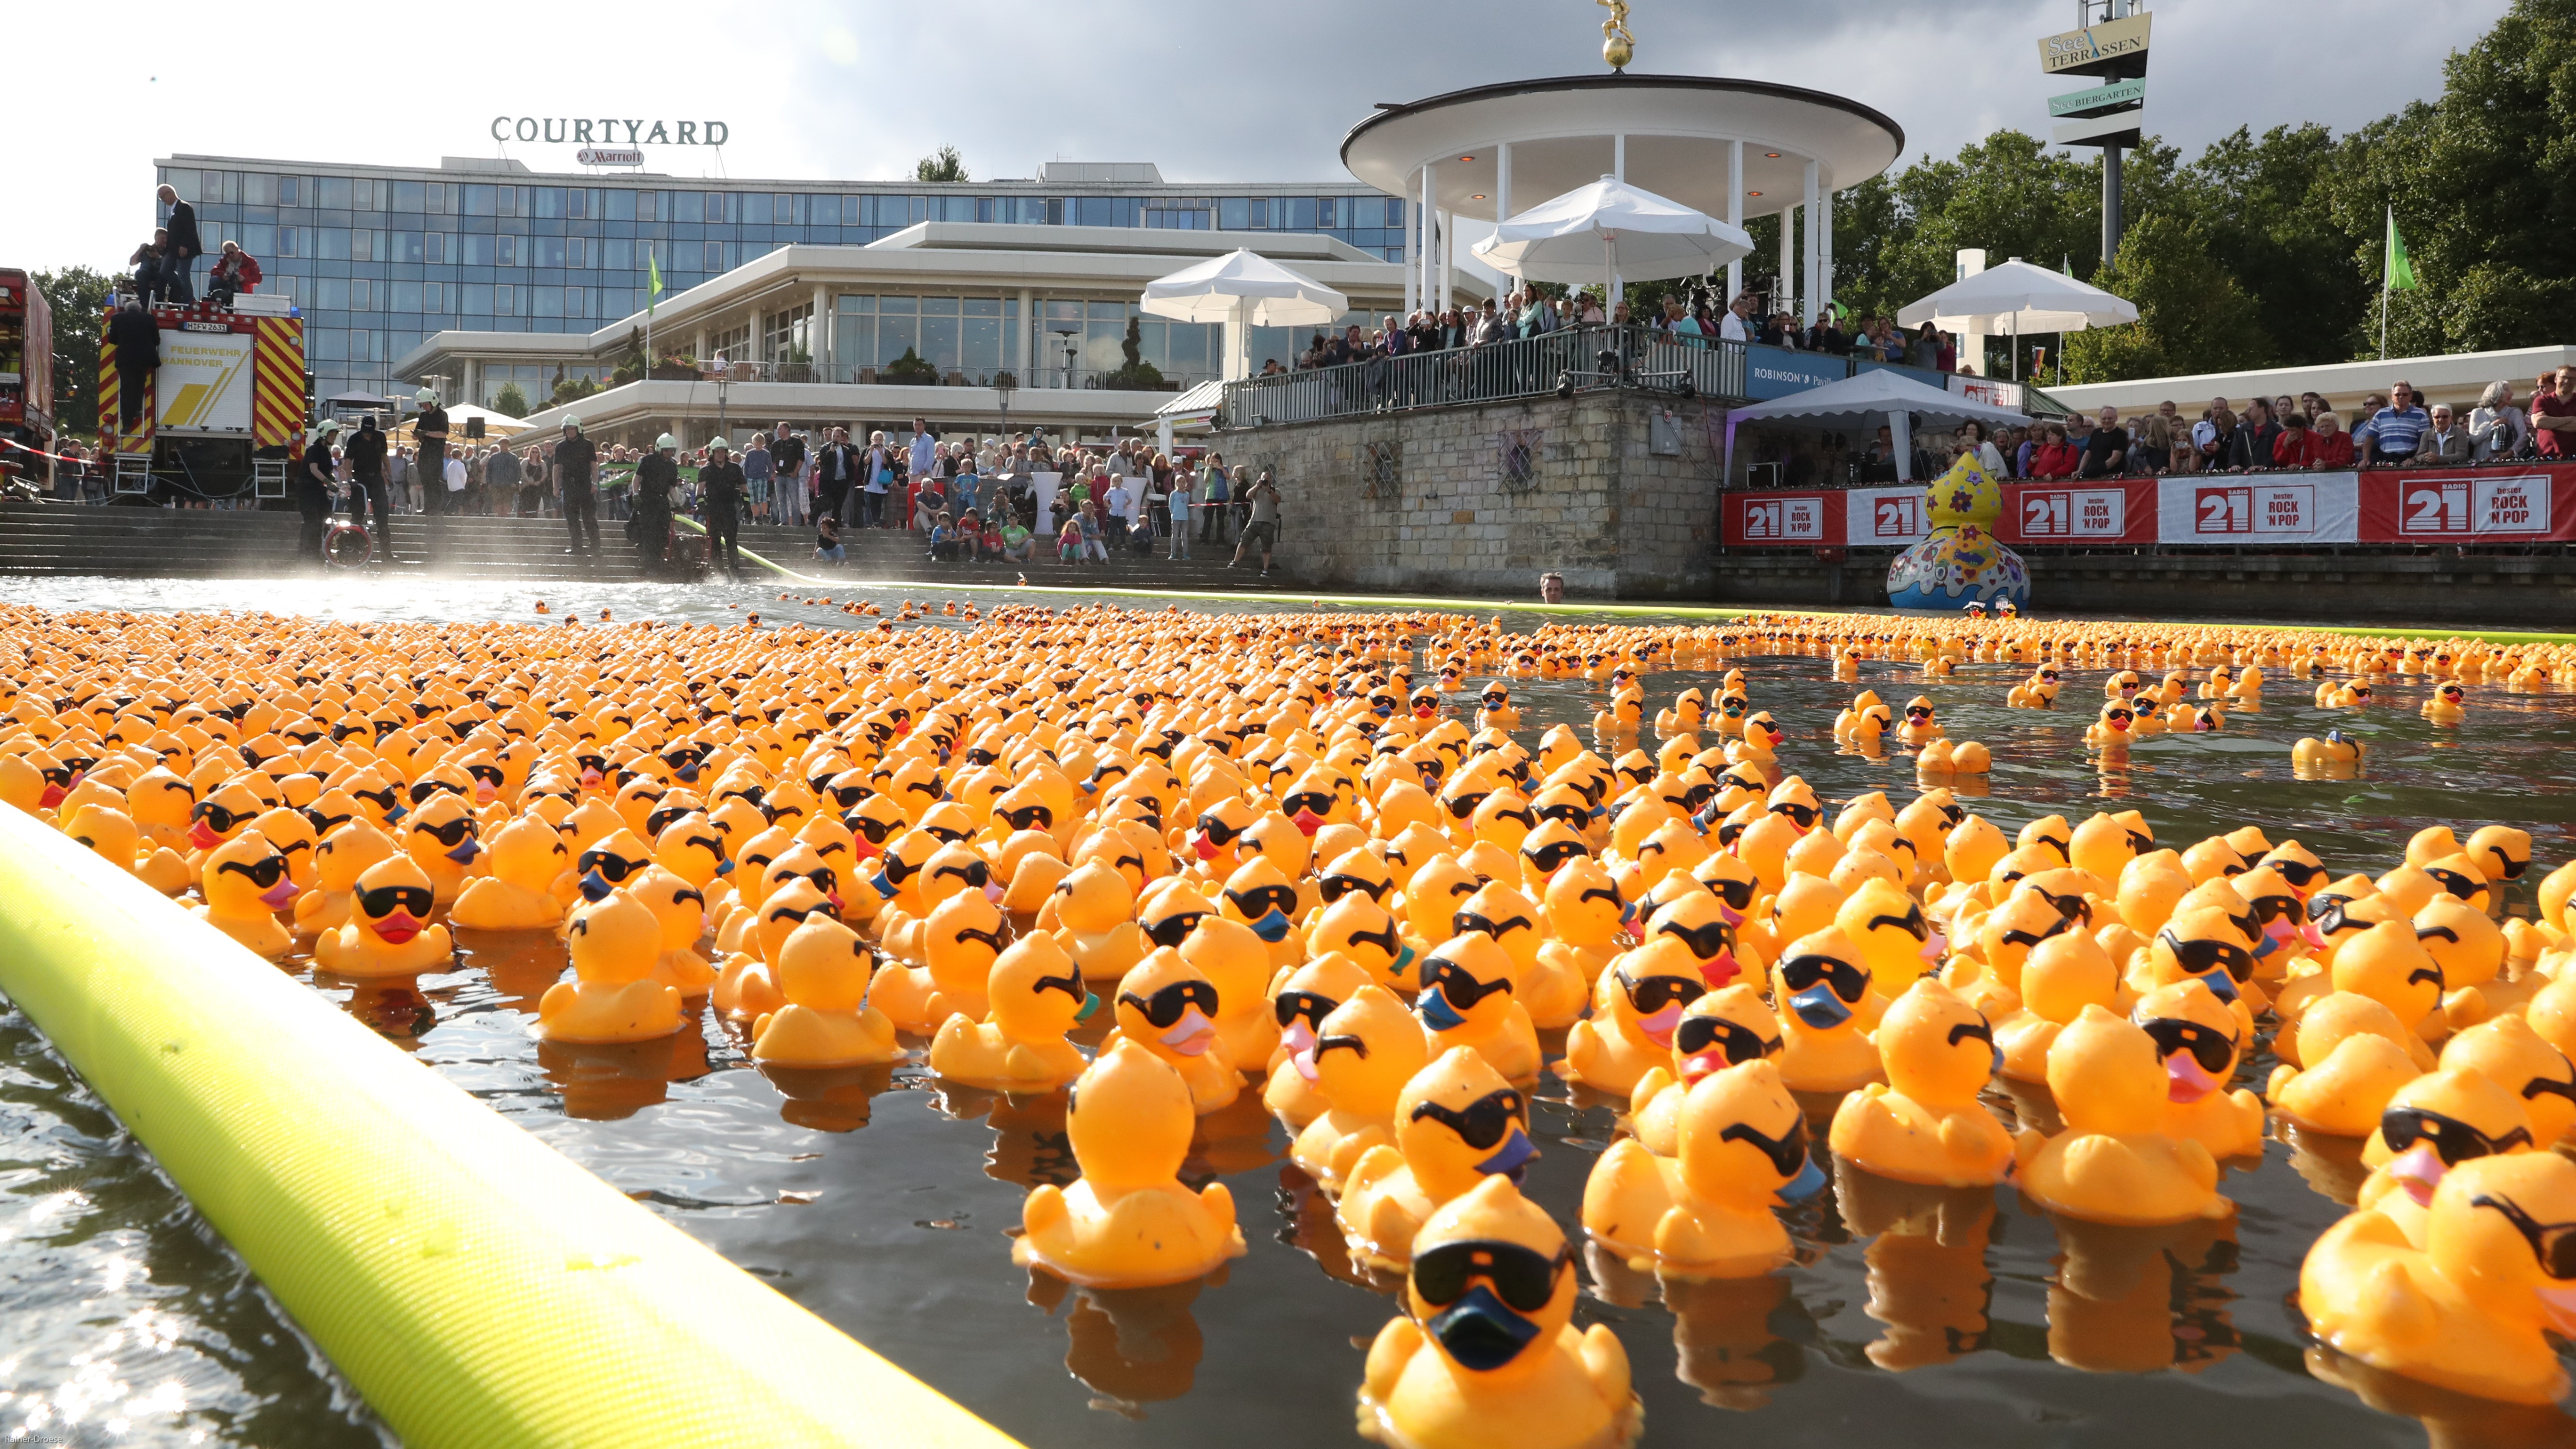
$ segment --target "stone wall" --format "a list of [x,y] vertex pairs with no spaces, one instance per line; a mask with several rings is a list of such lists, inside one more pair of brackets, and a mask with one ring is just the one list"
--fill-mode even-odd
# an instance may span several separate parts
[[1724,412],[1701,402],[1601,392],[1325,422],[1227,430],[1212,441],[1227,463],[1273,469],[1282,487],[1283,565],[1302,582],[1357,590],[1512,597],[1534,595],[1539,573],[1557,570],[1577,597],[1704,599],[1712,594],[1718,475]]

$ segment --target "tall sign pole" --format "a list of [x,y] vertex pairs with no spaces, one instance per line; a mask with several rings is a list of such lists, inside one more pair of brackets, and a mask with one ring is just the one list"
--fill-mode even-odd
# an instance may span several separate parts
[[2105,83],[2050,99],[2054,144],[2096,147],[2103,151],[2102,262],[2107,267],[2115,258],[2122,227],[2122,150],[2142,142],[2150,20],[2143,0],[2078,0],[2079,28],[2038,41],[2043,72],[2051,76],[2093,76]]

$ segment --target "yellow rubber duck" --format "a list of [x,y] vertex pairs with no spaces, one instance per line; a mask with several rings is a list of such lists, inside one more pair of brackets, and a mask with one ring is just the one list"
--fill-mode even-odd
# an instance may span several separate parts
[[544,1040],[575,1043],[624,1043],[658,1039],[678,1032],[685,1025],[679,991],[652,979],[660,951],[660,925],[649,908],[626,894],[614,892],[576,908],[566,927],[575,980],[555,983],[540,1000],[534,1034]]
[[1176,1178],[1195,1131],[1190,1089],[1169,1064],[1132,1039],[1113,1043],[1074,1083],[1066,1116],[1066,1134],[1083,1176],[1068,1188],[1038,1185],[1023,1205],[1023,1234],[1013,1245],[1013,1261],[1089,1288],[1144,1288],[1198,1279],[1247,1250],[1229,1190],[1218,1181],[1193,1194]]
[[2359,1210],[2328,1229],[2308,1252],[2300,1274],[2300,1308],[2319,1341],[2370,1366],[2467,1395],[2531,1405],[2553,1405],[2567,1393],[2568,1377],[2548,1336],[2576,1334],[2576,1246],[2576,1165],[2551,1152],[2479,1157],[2446,1172],[2430,1201],[2424,1247],[2416,1248],[2383,1212]]
[[1403,1315],[1388,1322],[1370,1346],[1359,1404],[1361,1433],[1395,1449],[1624,1449],[1641,1430],[1643,1411],[1633,1390],[1626,1352],[1605,1324],[1577,1332],[1570,1322],[1579,1290],[1570,1252],[1554,1222],[1507,1181],[1491,1180],[1436,1212],[1421,1233],[1422,1251],[1407,1279]]
[[1399,998],[1375,984],[1364,984],[1320,1019],[1310,1044],[1296,1049],[1286,1067],[1308,1084],[1325,1108],[1298,1129],[1289,1156],[1328,1193],[1337,1193],[1359,1159],[1372,1148],[1396,1144],[1396,1106],[1406,1086],[1429,1062],[1428,1039]]
[[1342,952],[1328,951],[1293,969],[1282,969],[1268,991],[1269,1006],[1280,1025],[1280,1040],[1271,1054],[1262,1105],[1296,1133],[1330,1107],[1316,1087],[1315,1049],[1321,1022],[1365,985],[1377,984],[1371,974]]
[[1707,992],[1708,986],[1692,947],[1676,934],[1650,934],[1645,944],[1616,957],[1595,986],[1593,1014],[1568,1029],[1566,1058],[1556,1066],[1562,1075],[1599,1091],[1627,1097],[1650,1070],[1673,1067],[1674,1036],[1689,1006]]
[[2428,1226],[2427,1210],[2443,1176],[2463,1162],[2486,1156],[2534,1151],[2531,1121],[2516,1097],[2484,1074],[2463,1068],[2441,1068],[2410,1081],[2392,1097],[2361,1153],[2361,1162],[2373,1169],[2356,1196],[2357,1207],[2384,1213],[2416,1247],[2423,1247]]
[[293,948],[293,936],[277,921],[276,912],[290,905],[298,893],[284,857],[275,852],[261,831],[247,828],[208,852],[200,866],[203,903],[191,912],[253,952],[273,961],[281,959]]
[[1414,1008],[1432,1038],[1435,1052],[1464,1047],[1476,1051],[1497,1072],[1510,1081],[1534,1081],[1544,1062],[1531,1016],[1513,994],[1513,964],[1509,955],[1486,933],[1475,931],[1453,937],[1434,948],[1421,967],[1423,987]]
[[1680,1112],[1690,1087],[1709,1074],[1750,1061],[1777,1057],[1783,1046],[1778,1020],[1753,984],[1745,981],[1709,992],[1687,1006],[1675,1031],[1670,1065],[1654,1067],[1640,1077],[1630,1096],[1629,1124],[1636,1138],[1655,1156],[1670,1157],[1678,1152]]
[[435,903],[434,890],[426,873],[406,854],[394,854],[364,869],[355,880],[348,924],[321,932],[315,943],[315,962],[322,970],[344,977],[400,976],[443,969],[453,962],[453,946],[448,927],[428,921]]
[[2048,1082],[2067,1127],[2054,1138],[2026,1129],[2015,1142],[2022,1189],[2049,1211],[2082,1221],[2137,1226],[2172,1224],[2231,1215],[2234,1205],[2216,1192],[2218,1169],[2214,1156],[2196,1139],[2167,1132],[2167,1081],[2153,1038],[2144,1030],[2095,1005],[2062,1033],[2050,1053]]
[[2157,988],[2139,998],[2131,1017],[2153,1039],[2167,1079],[2165,1130],[2171,1136],[2195,1138],[2219,1160],[2261,1156],[2266,1117],[2262,1102],[2249,1089],[2228,1090],[2245,1044],[2240,1019],[2200,981],[2185,981]]
[[989,1090],[1025,1094],[1048,1093],[1077,1079],[1088,1064],[1065,1034],[1098,1010],[1099,998],[1085,990],[1081,974],[1053,935],[1034,932],[1015,941],[995,959],[988,978],[986,1015],[980,1023],[952,1015],[939,1029],[929,1052],[930,1069],[944,1078]]
[[1869,1171],[1896,1180],[1947,1186],[1972,1186],[2002,1181],[2014,1161],[2012,1139],[1978,1097],[2002,1061],[1987,1020],[1936,979],[1917,979],[1890,1007],[1873,1037],[1887,1081],[1868,1083],[1845,1098],[1834,1117],[1829,1136],[1833,1152]]
[[1800,1201],[1824,1186],[1824,1175],[1811,1158],[1804,1115],[1769,1059],[1757,1059],[1708,1074],[1689,1087],[1678,1113],[1676,1157],[1657,1157],[1635,1138],[1620,1140],[1597,1161],[1587,1181],[1582,1210],[1583,1225],[1596,1243],[1634,1269],[1685,1279],[1744,1278],[1770,1272],[1787,1260],[1792,1245],[1772,1207],[1782,1201]]
[[1119,981],[1113,1000],[1118,1033],[1170,1064],[1183,1080],[1198,1114],[1205,1115],[1230,1105],[1241,1093],[1244,1078],[1224,1046],[1215,1023],[1223,1008],[1219,988],[1175,947],[1157,947]]
[[554,929],[565,921],[567,901],[557,893],[573,861],[560,833],[535,815],[520,815],[495,832],[489,850],[490,874],[465,882],[449,912],[449,922],[458,928],[494,931]]
[[[855,932],[829,915],[819,912],[809,915],[784,941],[772,974],[787,1004],[756,1019],[752,1028],[754,1062],[778,1066],[826,1068],[881,1064],[905,1059],[892,1022],[865,1000],[877,966],[873,955]],[[633,899],[636,890],[620,892]]]
[[917,937],[925,964],[916,967],[890,966],[881,974],[872,1001],[899,1030],[918,1036],[934,1036],[953,1016],[980,1021],[988,1005],[985,994],[987,977],[1004,947],[1005,922],[1000,909],[979,890],[958,891],[932,908]]
[[1846,1092],[1882,1078],[1883,1070],[1877,1049],[1863,1029],[1859,1012],[1872,980],[1857,948],[1838,927],[1828,927],[1788,944],[1772,972],[1772,997],[1778,1008],[1784,1042],[1780,1063],[1782,1079],[1794,1090],[1823,1093]]
[[1370,1148],[1351,1165],[1336,1212],[1355,1262],[1395,1270],[1410,1260],[1416,1231],[1437,1209],[1490,1177],[1503,1176],[1518,1184],[1538,1151],[1527,1134],[1527,1099],[1470,1048],[1443,1051],[1406,1083],[1395,1104],[1395,1145]]

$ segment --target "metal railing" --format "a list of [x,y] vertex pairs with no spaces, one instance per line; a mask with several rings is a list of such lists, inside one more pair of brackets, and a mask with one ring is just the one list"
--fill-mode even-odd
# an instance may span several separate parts
[[[897,376],[889,366],[822,362],[763,361],[728,361],[724,379],[732,383],[767,382],[851,385],[890,385],[990,387],[998,375],[1009,373],[1018,388],[1092,390],[1110,389],[1179,392],[1215,378],[1213,373],[1163,370],[1161,388],[1125,389],[1115,369],[1048,367],[1024,368],[964,368],[935,366],[928,372]],[[716,376],[711,367],[700,375],[711,382]]]
[[1219,417],[1221,426],[1238,427],[1304,422],[1474,402],[1489,402],[1554,393],[1569,379],[1577,386],[1598,386],[1621,368],[1643,387],[1734,402],[1745,399],[1745,345],[1726,341],[1678,342],[1652,329],[1634,326],[1581,328],[1463,348],[1427,351],[1227,383]]

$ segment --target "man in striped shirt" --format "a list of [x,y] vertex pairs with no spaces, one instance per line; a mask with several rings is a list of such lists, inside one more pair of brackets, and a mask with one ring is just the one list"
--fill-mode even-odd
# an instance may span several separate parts
[[2401,380],[2392,385],[2391,405],[2377,410],[2367,422],[2367,463],[2391,467],[2411,462],[2431,421],[2426,411],[2415,404],[2415,394],[2409,383]]

